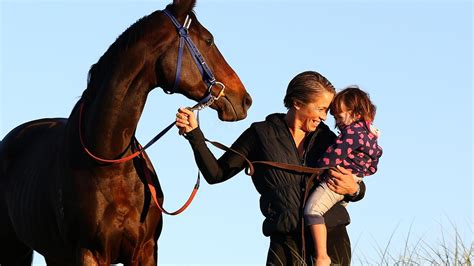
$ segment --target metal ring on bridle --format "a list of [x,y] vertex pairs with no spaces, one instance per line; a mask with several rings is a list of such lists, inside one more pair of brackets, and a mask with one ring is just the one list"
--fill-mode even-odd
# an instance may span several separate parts
[[225,88],[226,88],[224,84],[218,81],[216,81],[216,82],[210,85],[208,89],[209,93],[211,93],[212,89],[213,86],[216,85],[220,86],[221,88],[219,92],[216,97],[215,95],[214,98],[213,96],[214,100],[218,100],[221,97],[225,95]]
[[[201,110],[212,105],[215,101],[221,99],[219,98],[225,95],[224,91],[225,91],[226,86],[222,83],[217,81],[215,81],[209,85],[206,96],[202,99],[194,106],[188,109],[193,110],[191,111]],[[217,96],[213,96],[212,93],[212,87],[216,84],[221,87],[221,88]]]

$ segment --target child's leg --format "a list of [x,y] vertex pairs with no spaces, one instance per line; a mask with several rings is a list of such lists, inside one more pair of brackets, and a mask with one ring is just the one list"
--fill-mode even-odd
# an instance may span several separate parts
[[338,202],[343,199],[344,195],[339,195],[328,188],[326,183],[323,181],[309,197],[305,206],[305,219],[306,225],[310,226],[310,230],[312,235],[316,254],[316,264],[317,266],[330,264],[330,259],[327,253],[327,249],[326,245],[327,239],[327,233],[323,215],[328,210]]
[[312,224],[317,224],[324,223],[324,218],[321,217],[332,207],[337,203],[344,199],[344,195],[341,195],[329,189],[326,182],[321,182],[319,186],[311,193],[306,202],[304,212],[307,225]]
[[327,232],[325,224],[314,224],[309,226],[310,228],[311,234],[314,241],[315,250],[316,254],[315,262],[315,266],[330,265],[331,261],[331,260],[327,252]]

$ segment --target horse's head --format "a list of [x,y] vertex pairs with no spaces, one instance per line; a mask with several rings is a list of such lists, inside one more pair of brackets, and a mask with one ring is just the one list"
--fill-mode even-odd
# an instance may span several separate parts
[[[209,106],[217,111],[219,118],[224,121],[234,121],[244,119],[247,115],[247,111],[253,101],[238,76],[228,64],[216,46],[212,34],[200,24],[192,10],[195,4],[196,0],[174,0],[173,4],[168,5],[165,11],[160,13],[162,24],[163,36],[166,37],[160,41],[166,43],[165,49],[156,61],[155,69],[159,86],[168,92],[176,92],[182,94],[191,99],[199,101],[210,93],[216,100]],[[179,54],[179,48],[180,38],[183,46],[181,57]],[[192,44],[187,43],[186,34],[189,36]],[[189,24],[188,30],[178,29]],[[193,45],[197,48],[197,52],[192,52]],[[201,54],[204,66],[199,58]],[[214,83],[211,78],[215,78]]]

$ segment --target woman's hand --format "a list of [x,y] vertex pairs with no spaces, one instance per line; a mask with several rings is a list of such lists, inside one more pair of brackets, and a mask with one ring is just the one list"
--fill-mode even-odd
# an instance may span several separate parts
[[357,193],[359,189],[359,184],[355,180],[351,171],[337,165],[335,170],[331,169],[329,172],[330,177],[327,181],[328,187],[335,192],[342,195],[353,195]]
[[182,107],[178,109],[178,113],[176,115],[176,126],[177,126],[179,130],[179,134],[182,135],[188,133],[198,127],[198,123],[194,113],[190,110]]

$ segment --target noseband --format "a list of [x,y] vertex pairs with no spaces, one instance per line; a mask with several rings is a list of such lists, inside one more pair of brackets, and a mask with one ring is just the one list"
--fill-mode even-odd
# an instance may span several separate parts
[[[166,9],[163,11],[170,19],[176,28],[179,36],[179,44],[177,62],[175,80],[172,90],[164,89],[165,93],[170,94],[175,93],[178,89],[180,81],[182,58],[185,44],[186,45],[195,63],[201,74],[203,80],[206,85],[207,89],[206,93],[194,108],[197,109],[202,109],[211,105],[214,101],[219,99],[223,94],[225,89],[225,85],[215,79],[212,71],[206,63],[203,57],[189,35],[189,29],[192,19],[187,15],[184,23],[182,26],[174,16]],[[212,96],[212,87],[216,85],[221,88],[217,96]]]

